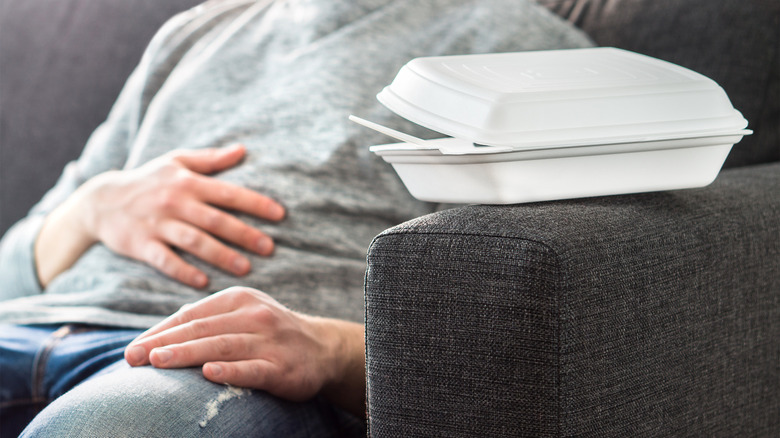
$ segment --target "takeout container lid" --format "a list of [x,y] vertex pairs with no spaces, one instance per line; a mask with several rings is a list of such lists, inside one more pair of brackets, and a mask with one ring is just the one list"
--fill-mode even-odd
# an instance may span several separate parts
[[399,143],[373,146],[369,149],[391,164],[412,195],[427,202],[505,204],[702,187],[714,181],[733,145],[752,132],[745,129],[747,122],[732,105],[723,89],[711,79],[685,68],[647,56],[612,48],[566,50],[419,58],[408,62],[377,98],[391,110],[413,122],[452,137],[424,141],[383,127],[374,128],[403,141]]
[[[417,58],[406,64],[391,83],[378,94],[379,101],[395,113],[422,126],[465,141],[439,148],[442,154],[480,154],[535,149],[644,142],[748,133],[747,122],[732,105],[723,89],[711,79],[683,67],[647,56],[615,48],[580,49]],[[408,149],[408,145],[399,144],[372,148],[376,152],[391,149]]]

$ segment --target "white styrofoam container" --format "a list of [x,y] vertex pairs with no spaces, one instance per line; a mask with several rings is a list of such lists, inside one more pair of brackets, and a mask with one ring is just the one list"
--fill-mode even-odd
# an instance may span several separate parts
[[404,143],[376,146],[370,148],[393,166],[413,196],[425,201],[502,204],[699,187],[713,182],[732,146],[748,133],[746,120],[734,109],[725,92],[714,81],[680,66],[627,51],[610,48],[564,50],[422,58],[414,59],[401,69],[393,82],[377,96],[392,111],[414,122],[453,137],[427,141],[423,146]]

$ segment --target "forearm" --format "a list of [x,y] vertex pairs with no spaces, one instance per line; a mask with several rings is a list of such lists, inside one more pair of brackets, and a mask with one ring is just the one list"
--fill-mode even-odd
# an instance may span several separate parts
[[44,288],[58,275],[72,266],[78,259],[95,241],[87,232],[83,223],[83,216],[86,212],[81,204],[82,193],[78,190],[63,203],[50,212],[46,217],[34,244],[34,259],[39,283]]
[[[83,176],[76,162],[71,162],[65,168],[57,183],[31,210],[28,216],[18,222],[5,234],[0,242],[0,278],[4,279],[0,290],[0,300],[8,300],[28,296],[40,294],[43,290],[37,271],[36,251],[36,247],[41,230],[51,214],[59,206],[68,200],[84,181]],[[56,239],[66,237],[64,233],[60,236],[54,236],[53,246],[57,244]],[[47,249],[43,254],[49,254]]]

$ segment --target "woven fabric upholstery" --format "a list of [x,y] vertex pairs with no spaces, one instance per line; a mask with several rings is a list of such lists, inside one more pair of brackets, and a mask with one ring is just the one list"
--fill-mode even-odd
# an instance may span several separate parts
[[448,435],[452,432],[478,432],[487,436],[510,436],[515,425],[505,419],[521,418],[532,436],[554,436],[557,430],[557,401],[556,395],[558,348],[557,292],[560,273],[556,255],[544,244],[525,240],[490,236],[464,235],[454,239],[448,234],[415,235],[402,233],[378,239],[372,250],[369,278],[368,314],[371,397],[372,428],[377,436],[401,436],[402,430],[410,436]]
[[712,186],[702,189],[513,206],[471,206],[444,211],[392,228],[377,237],[369,250],[366,280],[366,333],[370,432],[374,437],[423,436],[778,436],[780,425],[780,198],[780,163],[725,170]]

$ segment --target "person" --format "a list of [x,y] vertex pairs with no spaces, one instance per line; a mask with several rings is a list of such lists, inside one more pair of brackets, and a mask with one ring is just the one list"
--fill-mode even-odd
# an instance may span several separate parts
[[24,436],[111,436],[118,432],[132,436],[356,436],[365,434],[365,369],[362,291],[366,249],[373,237],[384,229],[439,208],[413,199],[389,166],[368,152],[367,146],[387,140],[347,121],[348,114],[362,115],[419,136],[435,135],[384,110],[373,98],[406,61],[421,56],[590,46],[587,37],[529,0],[227,0],[207,2],[170,20],[155,36],[105,122],[92,135],[79,159],[67,166],[57,184],[30,213],[4,236],[0,250],[0,275],[7,280],[1,289],[2,436],[25,428]]

